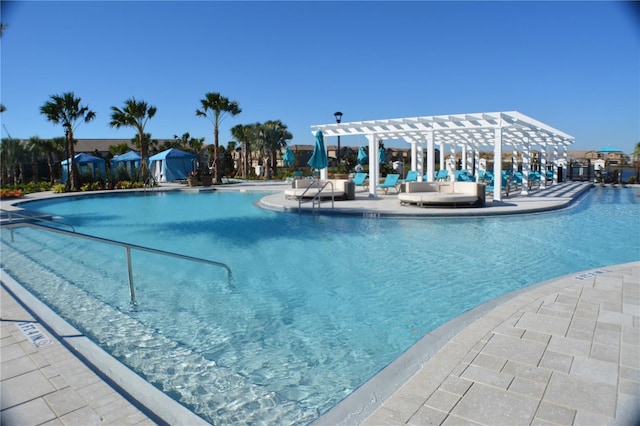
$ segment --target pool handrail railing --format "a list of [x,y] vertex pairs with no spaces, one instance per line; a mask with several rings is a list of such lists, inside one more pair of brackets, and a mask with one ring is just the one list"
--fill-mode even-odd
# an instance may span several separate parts
[[[119,246],[125,248],[126,254],[131,302],[133,306],[137,305],[135,294],[135,289],[133,279],[133,272],[131,258],[131,250],[137,250],[176,258],[189,261],[201,263],[223,268],[227,271],[229,286],[233,285],[233,278],[231,268],[225,263],[191,256],[152,248],[123,242],[76,232],[73,232],[29,222],[20,222],[16,223],[3,225],[3,227],[10,227],[13,241],[13,227],[24,226],[38,229],[78,238],[89,240],[105,244]],[[58,222],[51,221],[53,224]]]
[[76,232],[74,227],[70,224],[60,221],[54,220],[51,218],[20,213],[14,210],[6,210],[2,209],[1,212],[7,214],[7,218],[10,224],[16,225],[15,224],[12,216],[16,216],[19,218],[24,219],[28,221],[36,221],[50,223],[57,225],[61,225],[69,227],[74,232]]

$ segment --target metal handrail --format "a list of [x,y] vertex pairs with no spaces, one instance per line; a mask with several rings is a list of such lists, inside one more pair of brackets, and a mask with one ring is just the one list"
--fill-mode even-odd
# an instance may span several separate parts
[[305,195],[309,190],[317,187],[318,191],[314,197],[310,200],[312,203],[312,208],[315,209],[315,204],[317,200],[319,207],[321,201],[320,196],[322,191],[327,185],[331,185],[331,190],[332,208],[334,208],[334,187],[332,181],[326,181],[322,187],[319,186],[320,181],[315,181],[310,185],[308,186],[298,198],[299,204],[298,212],[302,211],[301,210],[301,205]]
[[227,271],[229,285],[233,286],[233,278],[231,268],[224,263],[190,256],[166,251],[137,245],[108,239],[75,232],[71,232],[60,229],[53,228],[32,223],[18,223],[9,225],[10,227],[25,226],[48,231],[64,235],[93,241],[106,244],[124,247],[126,252],[127,265],[131,300],[132,305],[137,305],[135,295],[135,291],[133,279],[133,273],[131,259],[131,251],[132,249],[176,258],[206,264],[223,268]]
[[320,208],[321,200],[320,196],[323,189],[329,185],[331,185],[331,192],[332,208],[334,208],[334,189],[333,182],[331,181],[326,181],[324,185],[320,188],[316,195],[312,198],[311,203],[312,201],[312,208],[315,212],[316,202],[317,201],[318,208]]
[[10,225],[12,221],[12,215],[31,220],[39,221],[48,223],[52,223],[58,225],[62,225],[67,226],[71,228],[73,232],[76,232],[74,227],[70,224],[64,222],[52,220],[53,219],[47,219],[42,217],[32,216],[24,214],[9,210],[0,210],[8,215],[8,218]]
[[298,199],[299,203],[299,207],[298,211],[299,213],[301,209],[301,205],[304,198],[304,196],[310,189],[315,188],[319,188],[318,183],[320,182],[319,181],[314,179],[309,186],[307,186],[303,192],[299,197]]

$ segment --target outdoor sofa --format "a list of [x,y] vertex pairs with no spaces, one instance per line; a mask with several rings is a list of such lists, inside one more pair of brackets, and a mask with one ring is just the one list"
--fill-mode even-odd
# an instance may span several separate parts
[[481,207],[485,205],[485,185],[473,182],[456,182],[407,182],[404,187],[404,192],[399,193],[398,197],[402,205],[409,204],[414,204],[420,206],[442,206],[465,207]]
[[332,196],[336,199],[351,200],[355,200],[355,185],[353,181],[346,179],[330,179],[326,180],[314,179],[294,179],[291,188],[284,191],[286,198],[292,199],[307,198],[311,199],[317,196],[320,198],[331,198]]

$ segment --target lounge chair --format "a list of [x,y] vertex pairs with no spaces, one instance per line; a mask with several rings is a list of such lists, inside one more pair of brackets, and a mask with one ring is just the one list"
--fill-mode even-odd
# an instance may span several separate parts
[[356,187],[363,187],[363,189],[367,189],[369,185],[368,180],[368,174],[363,172],[356,172],[354,176],[353,181]]
[[409,171],[408,171],[406,176],[405,179],[400,180],[401,183],[412,182],[413,182],[417,181],[418,175],[417,171],[411,170]]
[[455,179],[456,181],[465,182],[473,182],[475,181],[475,177],[471,176],[467,170],[465,169],[461,169],[463,170],[457,170],[455,173]]
[[389,189],[392,188],[396,190],[397,193],[398,191],[397,186],[399,182],[399,174],[388,174],[385,179],[385,181],[381,184],[377,185],[376,189],[381,189],[383,190],[385,194],[387,194]]
[[436,179],[436,181],[444,181],[448,180],[448,172],[446,169],[442,169],[438,171],[435,177]]
[[297,179],[301,179],[303,178],[302,171],[294,171],[293,175],[292,176],[287,178],[286,180],[287,182],[291,182]]

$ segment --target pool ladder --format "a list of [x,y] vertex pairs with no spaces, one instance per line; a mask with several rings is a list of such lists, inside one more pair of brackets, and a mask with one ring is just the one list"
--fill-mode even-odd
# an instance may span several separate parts
[[311,199],[312,205],[312,210],[315,214],[315,209],[321,207],[321,194],[324,189],[325,188],[330,185],[331,187],[331,207],[334,208],[334,203],[335,199],[334,194],[334,189],[333,182],[328,181],[322,186],[312,184],[308,186],[298,199],[299,203],[298,214],[301,210],[301,206],[304,196],[309,190],[313,188],[317,188],[318,190],[315,196]]
[[[75,232],[75,230],[71,225],[56,221],[43,218],[42,217],[34,218],[28,215],[19,214],[14,211],[9,211],[1,210],[9,216],[9,224],[3,224],[3,227],[10,229],[12,243],[14,239],[13,227],[29,227],[49,232],[51,232],[110,245],[119,246],[125,248],[131,303],[133,306],[137,306],[133,276],[133,270],[131,258],[131,250],[136,250],[180,259],[209,265],[226,269],[229,287],[233,287],[233,277],[231,269],[227,264],[220,262],[210,260],[166,251],[122,242]],[[28,219],[36,219],[39,221],[51,223],[57,225],[63,225],[71,227],[74,231],[68,231],[38,224],[28,221],[22,221],[15,223],[11,223],[11,216],[14,215]]]

